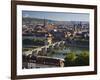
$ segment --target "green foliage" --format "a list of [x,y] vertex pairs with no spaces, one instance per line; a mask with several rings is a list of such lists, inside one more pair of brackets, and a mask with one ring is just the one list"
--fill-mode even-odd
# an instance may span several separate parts
[[41,45],[45,43],[45,39],[25,39],[21,42],[23,42],[23,45],[33,45],[31,44],[35,45],[39,45],[40,44]]
[[73,51],[72,53],[68,53],[65,58],[65,66],[71,66],[75,65],[75,61],[77,57],[75,53]]
[[44,42],[46,40],[44,39],[32,39],[33,42]]
[[71,60],[69,61],[74,61],[76,58],[77,57],[75,53],[73,51],[72,53],[68,53],[68,56],[67,54],[66,59]]
[[65,58],[65,64],[64,62],[65,66],[65,67],[70,66],[84,66],[89,65],[89,52],[85,51],[81,52],[83,53],[78,54],[74,53],[76,52],[68,53]]
[[29,39],[25,39],[21,42],[24,42],[22,43],[27,45],[30,44],[34,44],[31,42],[33,41]]
[[83,52],[79,55],[79,56],[77,60],[80,64],[81,65],[89,65],[89,53],[85,51]]

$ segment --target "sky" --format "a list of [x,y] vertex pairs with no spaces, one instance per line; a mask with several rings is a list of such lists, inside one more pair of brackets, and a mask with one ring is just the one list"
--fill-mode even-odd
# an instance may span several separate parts
[[22,17],[29,17],[36,18],[45,19],[43,18],[47,19],[59,21],[89,21],[89,14],[87,13],[75,13],[61,12],[52,12],[38,11],[22,11]]

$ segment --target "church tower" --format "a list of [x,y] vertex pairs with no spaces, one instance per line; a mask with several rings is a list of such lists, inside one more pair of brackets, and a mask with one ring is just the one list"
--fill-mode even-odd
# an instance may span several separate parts
[[47,41],[49,45],[52,44],[52,35],[49,33],[47,37]]
[[44,29],[46,26],[46,20],[44,16],[43,25]]

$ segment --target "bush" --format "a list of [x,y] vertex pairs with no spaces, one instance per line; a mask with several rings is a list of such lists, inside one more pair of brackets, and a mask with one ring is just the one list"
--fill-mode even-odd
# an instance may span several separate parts
[[78,56],[77,60],[78,64],[79,65],[84,66],[85,65],[89,65],[89,53],[85,51],[83,52],[79,55]]
[[65,58],[65,66],[71,66],[75,65],[75,61],[77,57],[75,53],[73,51],[72,53],[68,53]]
[[85,51],[81,53],[76,55],[76,53],[75,52],[69,53],[66,55],[64,65],[66,66],[64,67],[71,66],[84,66],[89,65],[89,53]]

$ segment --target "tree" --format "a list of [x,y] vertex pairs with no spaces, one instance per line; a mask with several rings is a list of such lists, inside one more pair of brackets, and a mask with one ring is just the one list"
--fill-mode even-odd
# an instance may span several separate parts
[[72,53],[68,53],[65,58],[65,62],[64,65],[67,66],[72,66],[76,65],[75,62],[75,61],[77,57],[75,53],[73,51]]
[[69,66],[84,66],[89,65],[89,52],[88,51],[84,51],[79,54],[74,53],[76,52],[69,53],[66,55],[64,65],[66,66],[64,67]]
[[84,66],[85,65],[89,65],[89,53],[87,51],[83,51],[82,54],[81,52],[79,56],[78,54],[78,57],[76,61],[77,61],[78,65]]

